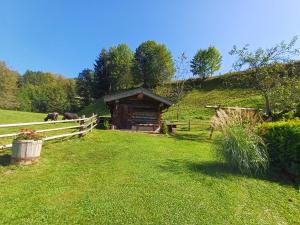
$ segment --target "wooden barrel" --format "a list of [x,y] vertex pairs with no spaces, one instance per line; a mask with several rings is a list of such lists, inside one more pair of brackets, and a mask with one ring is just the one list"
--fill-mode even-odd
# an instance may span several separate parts
[[42,145],[42,140],[36,140],[38,141],[30,140],[17,140],[19,141],[14,141],[12,147],[12,153],[11,162],[14,164],[24,164],[26,165],[30,164],[34,161],[39,159],[41,151]]

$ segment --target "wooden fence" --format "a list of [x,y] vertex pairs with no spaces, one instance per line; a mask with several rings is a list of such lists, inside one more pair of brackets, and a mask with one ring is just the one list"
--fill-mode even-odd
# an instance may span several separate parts
[[[97,124],[96,121],[97,115],[92,114],[92,116],[88,118],[82,117],[81,119],[67,120],[50,121],[46,122],[32,122],[26,123],[4,124],[0,124],[0,129],[3,128],[19,127],[22,128],[28,126],[36,125],[55,124],[64,123],[77,122],[80,124],[78,125],[60,127],[48,129],[35,130],[36,133],[45,133],[53,131],[58,131],[72,129],[77,129],[80,131],[75,132],[56,135],[50,136],[44,136],[42,140],[45,141],[61,138],[78,135],[81,137],[90,132],[95,128]],[[16,137],[19,133],[10,133],[8,134],[2,134],[1,133],[0,138],[7,138],[11,137],[12,138]],[[0,145],[0,150],[12,147],[12,143],[8,144]]]
[[176,125],[177,128],[185,128],[186,131],[196,130],[201,130],[206,129],[210,127],[210,121],[200,120],[194,120],[188,119],[190,120],[182,121],[174,121],[169,123],[172,124]]

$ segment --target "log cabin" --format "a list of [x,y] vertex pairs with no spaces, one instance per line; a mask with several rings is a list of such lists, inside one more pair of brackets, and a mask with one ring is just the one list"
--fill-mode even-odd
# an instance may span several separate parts
[[139,131],[159,131],[161,124],[161,118],[163,111],[172,105],[171,101],[163,97],[159,96],[148,90],[144,88],[138,88],[111,95],[104,96],[104,101],[110,109],[111,117],[111,125],[112,129],[123,129]]

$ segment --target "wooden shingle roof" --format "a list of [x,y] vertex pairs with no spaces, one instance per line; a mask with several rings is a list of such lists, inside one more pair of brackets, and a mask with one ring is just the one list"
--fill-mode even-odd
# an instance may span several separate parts
[[166,105],[171,106],[172,104],[173,103],[169,100],[154,93],[147,89],[143,88],[138,88],[134,89],[118,93],[110,95],[105,96],[104,98],[104,102],[109,102],[132,96],[138,95],[139,94],[143,94],[148,97],[165,104]]

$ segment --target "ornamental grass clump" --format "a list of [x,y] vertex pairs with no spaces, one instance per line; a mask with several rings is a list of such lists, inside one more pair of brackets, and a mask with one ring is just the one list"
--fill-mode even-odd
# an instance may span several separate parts
[[218,110],[217,115],[213,119],[212,123],[215,128],[220,128],[222,132],[221,133],[221,143],[219,146],[220,153],[224,158],[232,167],[236,168],[243,174],[253,175],[260,174],[266,172],[268,165],[268,155],[266,146],[262,138],[257,134],[256,129],[256,125],[259,121],[259,117],[254,113],[243,110],[237,109],[232,110]]

